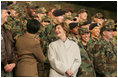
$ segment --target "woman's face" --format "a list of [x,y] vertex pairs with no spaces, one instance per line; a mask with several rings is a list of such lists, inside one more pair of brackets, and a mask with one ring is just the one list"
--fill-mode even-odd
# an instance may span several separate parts
[[63,29],[61,25],[57,25],[55,30],[56,36],[60,38],[61,37],[65,34],[65,30]]

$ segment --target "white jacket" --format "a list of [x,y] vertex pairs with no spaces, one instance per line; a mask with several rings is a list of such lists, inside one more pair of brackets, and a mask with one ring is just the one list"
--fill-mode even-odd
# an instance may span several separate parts
[[78,45],[74,42],[68,39],[64,42],[60,39],[56,41],[51,43],[50,44],[49,46],[48,57],[51,67],[50,71],[50,75],[48,76],[53,77],[57,77],[66,76],[65,72],[69,69],[70,69],[72,70],[74,74],[73,76],[76,76],[79,66],[80,68],[81,61],[80,50]]

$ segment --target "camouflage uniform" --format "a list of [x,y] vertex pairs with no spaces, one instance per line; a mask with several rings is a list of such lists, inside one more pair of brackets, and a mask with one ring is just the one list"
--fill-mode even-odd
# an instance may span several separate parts
[[[41,40],[41,46],[44,53],[47,58],[48,47],[51,42],[56,40],[56,35],[54,33],[54,29],[53,31],[54,25],[52,24],[48,24],[50,25],[42,26],[39,32],[40,42]],[[49,76],[50,65],[48,59],[47,60],[44,64],[44,76],[47,77]],[[41,19],[43,20],[41,21],[50,21],[50,23],[52,23],[50,18],[46,17]]]
[[93,62],[93,58],[94,60],[93,56],[94,57],[92,49],[93,49],[95,45],[101,38],[100,34],[97,39],[95,38],[90,37],[90,39],[87,44],[86,50],[92,62]]
[[[113,44],[109,41],[111,40],[107,41],[105,39],[101,38],[101,40],[99,40],[96,44],[94,49],[93,47],[94,57],[94,63],[96,72],[100,75],[98,76],[109,77],[116,77],[117,75],[117,52],[116,54],[117,50],[116,48],[113,48],[117,45],[113,46]],[[113,30],[113,25],[114,25],[111,19],[110,19],[106,21],[101,29],[101,33],[100,31],[101,35],[104,31],[109,31]]]
[[[96,76],[94,68],[93,63],[90,59],[88,54],[87,51],[83,45],[82,44],[80,39],[78,43],[78,44],[80,48],[81,56],[82,60],[82,64],[80,66],[77,76],[80,77],[95,77]],[[81,31],[80,29],[79,31]],[[84,33],[83,31],[82,33]],[[86,32],[86,31],[85,30],[85,32]]]
[[103,76],[108,77],[116,77],[117,73],[117,69],[116,71],[117,67],[117,56],[115,54],[116,50],[112,48],[112,45],[108,42],[106,41],[102,38],[95,46],[94,51],[93,49],[94,53],[94,63],[95,69],[96,71],[99,75],[105,77]]
[[68,38],[71,40],[72,40],[78,44],[79,44],[80,40],[78,35],[75,35],[75,37],[70,34],[68,34]]

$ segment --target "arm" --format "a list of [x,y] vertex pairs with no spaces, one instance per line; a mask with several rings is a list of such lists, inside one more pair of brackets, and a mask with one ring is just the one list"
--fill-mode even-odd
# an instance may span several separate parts
[[67,70],[67,69],[63,63],[57,60],[55,53],[55,51],[53,45],[50,44],[49,46],[48,57],[50,64],[53,69],[59,73],[64,75]]
[[7,64],[6,55],[5,45],[3,37],[2,36],[1,43],[1,59],[2,65],[6,65]]
[[45,62],[46,60],[46,59],[42,51],[40,44],[36,44],[33,48],[33,53],[37,59],[41,61],[41,62]]

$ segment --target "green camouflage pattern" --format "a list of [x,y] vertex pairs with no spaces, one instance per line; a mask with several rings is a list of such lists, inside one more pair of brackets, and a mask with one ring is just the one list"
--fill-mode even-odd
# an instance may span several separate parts
[[96,76],[93,64],[90,59],[87,52],[84,48],[78,36],[76,37],[72,37],[71,35],[67,37],[69,38],[69,39],[75,42],[79,45],[80,49],[80,51],[82,62],[78,71],[77,76],[78,77],[95,77]]
[[80,35],[84,34],[85,33],[89,32],[88,28],[79,28],[78,30]]
[[[49,45],[51,42],[56,40],[56,34],[55,36],[54,31],[52,31],[53,26],[51,23],[50,25],[44,26],[42,26],[39,32],[39,34],[41,45],[43,51],[45,56],[48,57],[47,55],[48,51]],[[44,70],[45,68],[44,73],[45,77],[48,77],[49,75],[50,65],[48,59],[44,64]]]
[[100,75],[98,76],[109,77],[116,77],[117,75],[117,57],[115,53],[116,51],[117,53],[117,50],[113,48],[112,47],[111,43],[110,43],[106,41],[102,38],[97,42],[97,43],[94,48],[93,53],[94,51],[94,64],[96,72]]

